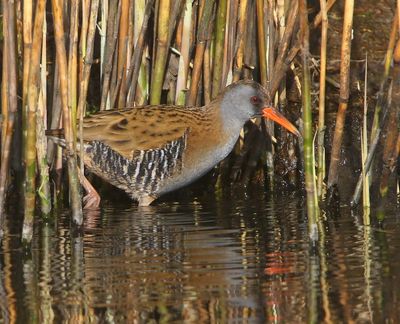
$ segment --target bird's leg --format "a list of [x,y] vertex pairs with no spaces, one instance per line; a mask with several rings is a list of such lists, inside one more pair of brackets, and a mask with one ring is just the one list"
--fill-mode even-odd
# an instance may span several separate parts
[[84,205],[84,209],[94,209],[99,207],[100,201],[101,200],[100,196],[92,185],[89,181],[82,173],[79,169],[78,172],[80,181],[87,194],[84,196],[83,201]]
[[141,206],[149,206],[156,198],[149,195],[148,196],[144,196],[139,198],[138,201],[138,205]]

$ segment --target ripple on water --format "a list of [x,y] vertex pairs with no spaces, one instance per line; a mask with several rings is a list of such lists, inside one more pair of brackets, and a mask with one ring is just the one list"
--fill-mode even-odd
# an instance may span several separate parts
[[238,199],[200,200],[184,203],[163,203],[147,208],[139,208],[135,206],[119,207],[108,202],[100,211],[86,212],[83,231],[71,231],[68,210],[63,212],[54,225],[39,223],[34,233],[32,254],[24,254],[18,243],[18,236],[7,234],[0,253],[1,276],[0,297],[7,302],[1,304],[0,322],[4,322],[16,313],[21,323],[35,317],[40,322],[62,321],[79,322],[90,319],[95,322],[145,322],[162,320],[166,322],[216,322],[220,321],[247,322],[284,322],[299,323],[314,320],[330,322],[383,322],[387,319],[393,322],[399,319],[400,231],[398,216],[388,215],[384,230],[361,226],[359,219],[345,210],[323,222],[324,234],[314,248],[308,244],[307,221],[302,199],[292,195],[272,197],[259,194]]

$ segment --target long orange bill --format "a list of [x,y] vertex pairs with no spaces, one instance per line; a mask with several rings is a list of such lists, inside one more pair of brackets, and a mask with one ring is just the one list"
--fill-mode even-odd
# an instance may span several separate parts
[[290,132],[295,135],[299,137],[301,137],[300,133],[295,126],[280,113],[275,109],[272,107],[264,107],[262,111],[263,117],[268,118],[272,120],[285,128]]

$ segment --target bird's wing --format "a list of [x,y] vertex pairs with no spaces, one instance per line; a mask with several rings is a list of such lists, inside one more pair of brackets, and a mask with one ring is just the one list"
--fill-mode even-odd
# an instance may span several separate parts
[[186,138],[188,132],[189,126],[182,117],[186,114],[183,108],[176,108],[161,107],[154,108],[148,107],[117,111],[109,111],[95,114],[90,117],[85,118],[83,126],[83,140],[86,142],[101,142],[128,159],[133,159],[140,151],[157,150],[179,143],[182,138]]

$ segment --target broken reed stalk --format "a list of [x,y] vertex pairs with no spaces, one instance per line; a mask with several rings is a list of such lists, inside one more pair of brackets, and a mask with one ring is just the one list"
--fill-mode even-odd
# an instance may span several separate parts
[[212,16],[215,0],[208,0],[204,2],[204,8],[200,20],[197,35],[197,42],[195,52],[193,67],[191,77],[192,77],[190,87],[187,103],[188,106],[195,106],[197,101],[198,92],[200,81],[202,74],[203,63],[204,55],[208,38],[209,40],[209,34],[211,34],[210,26],[213,26]]
[[338,178],[338,169],[339,165],[343,133],[350,89],[349,90],[350,76],[350,64],[351,46],[352,28],[353,22],[354,0],[345,0],[344,16],[342,41],[341,56],[340,79],[340,98],[338,110],[336,118],[336,122],[333,141],[332,144],[331,159],[330,163],[327,187],[329,191],[333,190],[334,186],[336,186]]
[[299,3],[300,21],[300,25],[302,45],[302,65],[303,71],[302,94],[303,112],[304,132],[304,149],[305,184],[307,195],[307,208],[309,231],[310,240],[314,241],[318,239],[318,229],[317,225],[318,217],[318,203],[315,179],[315,166],[313,140],[311,96],[311,82],[309,66],[309,32],[308,25],[307,4],[306,0],[300,0]]
[[25,156],[25,188],[24,221],[22,234],[23,240],[31,241],[32,233],[33,219],[35,208],[36,182],[36,115],[39,93],[39,71],[41,58],[40,57],[42,43],[44,14],[45,12],[45,0],[38,0],[36,7],[32,43],[30,65],[28,81],[27,100],[27,114]]
[[318,149],[317,154],[318,154],[317,167],[317,187],[318,197],[321,199],[323,195],[323,183],[325,176],[325,150],[324,145],[325,123],[325,109],[326,77],[326,71],[327,43],[327,38],[328,22],[326,4],[326,0],[320,0],[321,14],[322,19],[321,30],[321,47],[320,70],[320,82],[319,105],[318,125],[317,144]]
[[163,83],[164,81],[165,69],[168,56],[169,47],[168,40],[170,12],[170,0],[160,0],[159,5],[157,27],[156,54],[155,52],[154,70],[153,68],[152,78],[150,98],[150,104],[155,105],[160,104]]
[[67,62],[64,38],[64,31],[62,15],[62,10],[59,4],[58,0],[52,0],[52,7],[54,23],[54,28],[56,48],[56,53],[59,66],[59,75],[61,96],[61,100],[63,115],[63,125],[65,137],[66,151],[68,170],[69,189],[72,213],[72,218],[75,224],[81,225],[83,221],[82,204],[78,176],[78,172],[76,154],[74,146],[73,130],[72,127],[71,112],[68,106],[68,101]]
[[223,60],[225,48],[225,31],[226,27],[227,7],[227,0],[220,0],[218,3],[215,32],[214,51],[213,58],[214,56],[213,67],[211,97],[212,99],[216,97],[219,93],[221,88],[221,82],[223,78],[223,67],[225,62]]
[[2,82],[7,82],[6,86],[6,92],[1,95],[8,97],[4,99],[7,103],[7,107],[8,111],[5,119],[3,122],[3,131],[4,141],[2,144],[1,160],[0,177],[0,237],[2,237],[4,216],[4,208],[7,182],[8,178],[10,157],[11,151],[10,151],[15,122],[15,116],[17,109],[17,65],[15,53],[16,53],[16,47],[15,14],[15,2],[3,1],[3,26],[5,42],[7,43],[6,52],[2,55],[6,55],[7,73],[3,74],[7,78]]

